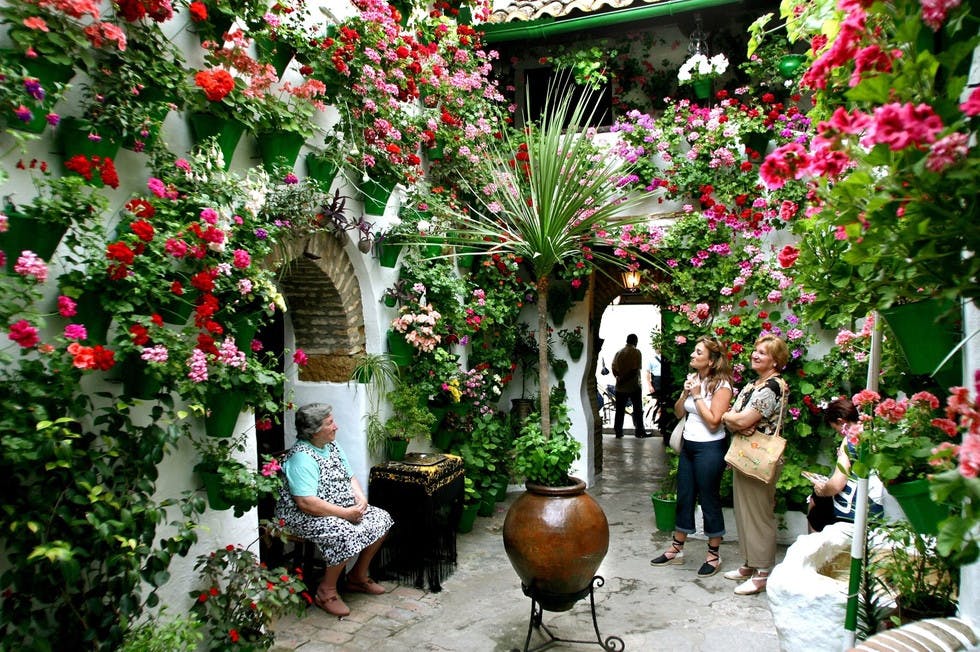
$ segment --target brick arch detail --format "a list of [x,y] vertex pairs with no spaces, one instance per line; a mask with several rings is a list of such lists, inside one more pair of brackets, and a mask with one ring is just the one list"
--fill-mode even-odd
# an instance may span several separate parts
[[346,382],[350,377],[356,355],[366,351],[366,340],[362,298],[356,272],[341,240],[329,234],[318,233],[306,238],[296,239],[286,244],[276,257],[275,265],[281,270],[279,286],[286,303],[288,316],[292,324],[296,345],[307,353],[309,360],[307,365],[299,370],[299,380],[314,382]]

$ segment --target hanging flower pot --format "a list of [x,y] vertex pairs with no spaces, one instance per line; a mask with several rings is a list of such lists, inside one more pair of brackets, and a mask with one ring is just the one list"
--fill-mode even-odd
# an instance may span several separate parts
[[568,361],[558,358],[553,361],[551,365],[552,370],[555,376],[559,381],[563,379],[567,372],[569,367]]
[[277,163],[291,169],[295,164],[300,151],[306,140],[304,135],[290,131],[273,131],[259,133],[256,142],[263,165],[267,172],[272,172]]
[[696,98],[701,99],[707,99],[711,96],[712,84],[712,79],[699,79],[692,82],[692,84]]
[[92,133],[79,119],[71,117],[64,117],[59,124],[57,136],[58,144],[64,161],[76,155],[97,156],[108,158],[115,158],[120,148],[120,144],[114,140],[108,135]]
[[392,308],[397,305],[397,300],[394,296],[390,296],[386,295],[383,299],[383,302],[387,307]]
[[18,258],[24,250],[30,250],[45,261],[49,261],[67,230],[68,225],[48,222],[38,222],[20,213],[9,204],[3,209],[8,218],[7,231],[0,233],[0,247],[6,255],[6,267],[8,272],[13,274]]
[[365,213],[369,215],[383,215],[388,201],[393,191],[396,184],[388,181],[380,182],[372,180],[368,180],[360,185],[360,192],[364,205]]
[[426,150],[426,156],[431,161],[437,161],[443,159],[445,148],[443,141],[436,139],[430,148]]
[[750,149],[758,153],[760,157],[764,157],[768,148],[770,138],[767,131],[744,134],[742,139],[746,149]]
[[783,56],[777,64],[777,68],[779,72],[783,77],[788,79],[794,77],[798,70],[806,61],[806,56],[801,54],[789,54]]
[[[958,312],[950,300],[927,299],[919,302],[896,305],[882,311],[882,315],[894,335],[908,363],[910,371],[915,374],[931,374],[961,340],[962,327]],[[951,357],[935,376],[943,386],[959,385],[962,354],[958,353]]]
[[570,282],[570,292],[573,301],[584,301],[588,287],[588,279],[582,279],[577,279],[578,283],[577,286],[574,281]]
[[918,533],[926,535],[936,535],[938,531],[938,524],[950,516],[950,506],[932,501],[928,482],[925,478],[912,481],[887,485],[887,492],[897,500],[909,522]]
[[125,357],[121,364],[121,376],[124,394],[130,397],[147,400],[152,399],[160,393],[163,383],[149,372],[148,363],[140,358],[139,354],[132,352]]
[[307,153],[306,158],[307,176],[312,179],[316,180],[324,190],[329,190],[335,178],[339,168],[336,162],[329,158],[315,153]]
[[112,315],[102,306],[100,294],[96,291],[85,291],[76,300],[76,313],[72,320],[76,323],[82,323],[86,328],[87,334],[86,341],[91,344],[106,344],[108,330],[112,320]]
[[196,112],[189,114],[189,123],[195,143],[199,145],[209,138],[215,138],[218,146],[223,155],[225,171],[229,168],[236,148],[245,130],[245,126],[237,121],[224,118],[207,113]]
[[175,296],[168,302],[159,306],[157,312],[166,323],[174,325],[182,325],[186,324],[194,308],[192,303],[184,299]]
[[73,66],[52,63],[42,57],[32,58],[10,56],[10,60],[16,61],[26,70],[28,75],[36,79],[44,90],[48,97],[41,106],[32,107],[32,117],[30,121],[8,120],[8,126],[13,129],[30,133],[42,133],[48,126],[47,116],[49,105],[53,105],[52,96],[57,84],[67,84],[77,72]]
[[244,395],[234,393],[221,390],[208,391],[206,403],[207,414],[205,418],[205,432],[209,437],[222,438],[228,438],[232,436],[239,417],[243,409],[245,399]]
[[414,348],[405,338],[404,334],[394,330],[388,330],[387,336],[388,353],[396,365],[403,367],[410,365],[414,354]]
[[391,242],[378,242],[377,246],[379,262],[382,267],[393,268],[396,266],[398,257],[402,248],[402,244]]
[[209,508],[220,511],[231,509],[232,505],[224,497],[221,487],[221,476],[217,472],[205,471],[198,468],[195,469],[200,477],[205,489],[208,500]]
[[577,362],[580,358],[584,350],[584,341],[572,341],[567,343],[567,347],[570,356],[572,360]]
[[254,40],[257,50],[259,62],[270,63],[274,68],[280,79],[295,55],[295,49],[283,42],[274,40],[265,35],[260,34],[255,36]]

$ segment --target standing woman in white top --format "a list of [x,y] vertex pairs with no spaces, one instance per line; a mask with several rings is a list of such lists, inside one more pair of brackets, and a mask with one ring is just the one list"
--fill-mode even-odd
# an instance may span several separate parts
[[699,577],[708,577],[717,573],[721,563],[719,548],[725,531],[720,494],[721,479],[725,469],[726,435],[720,416],[728,410],[733,396],[731,370],[726,351],[717,339],[702,336],[697,342],[689,365],[694,371],[686,378],[683,391],[673,406],[677,417],[687,414],[677,476],[676,525],[671,548],[650,562],[655,566],[683,563],[683,549],[687,536],[695,532],[694,514],[696,501],[701,503],[705,536],[709,537],[706,559],[697,572]]

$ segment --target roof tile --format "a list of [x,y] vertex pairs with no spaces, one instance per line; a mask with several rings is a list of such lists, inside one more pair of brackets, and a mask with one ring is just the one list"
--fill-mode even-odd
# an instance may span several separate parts
[[490,22],[497,23],[503,23],[517,21],[528,21],[547,16],[558,18],[569,14],[574,11],[580,11],[584,13],[593,13],[607,8],[616,9],[624,8],[636,4],[659,4],[667,0],[600,0],[513,0],[509,2],[497,4],[490,18]]

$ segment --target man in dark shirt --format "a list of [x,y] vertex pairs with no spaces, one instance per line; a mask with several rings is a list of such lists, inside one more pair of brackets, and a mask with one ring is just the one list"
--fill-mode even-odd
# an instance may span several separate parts
[[639,338],[634,334],[628,334],[626,341],[626,346],[618,351],[613,358],[612,367],[612,372],[616,380],[615,390],[616,404],[614,423],[614,431],[617,438],[623,437],[623,423],[627,401],[632,402],[632,414],[635,436],[639,438],[649,437],[644,430],[641,387],[642,352],[636,347]]

